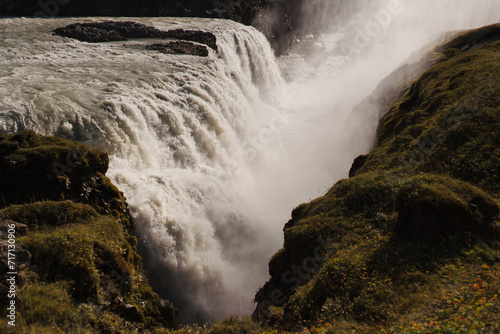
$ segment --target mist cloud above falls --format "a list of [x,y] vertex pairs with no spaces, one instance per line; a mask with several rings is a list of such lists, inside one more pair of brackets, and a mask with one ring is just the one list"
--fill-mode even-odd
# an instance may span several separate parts
[[[427,50],[444,41],[446,32],[475,28],[500,21],[500,2],[492,0],[468,1],[463,0],[431,1],[388,0],[384,1],[318,1],[304,1],[303,4],[304,22],[316,22],[315,27],[321,27],[321,31],[315,35],[317,45],[316,54],[307,53],[302,57],[324,59],[315,69],[306,62],[294,62],[283,71],[300,72],[296,78],[290,75],[289,95],[284,103],[289,102],[289,107],[301,106],[304,117],[315,118],[319,127],[316,137],[324,131],[324,137],[317,140],[321,148],[317,152],[331,152],[328,159],[319,153],[317,159],[323,161],[337,177],[345,176],[347,165],[357,155],[364,153],[372,146],[373,134],[351,137],[349,133],[345,133],[345,123],[352,108],[375,89],[380,81],[405,62],[418,60],[418,52]],[[366,119],[363,127],[376,129],[378,121]],[[309,71],[296,71],[297,67],[309,68]],[[344,132],[343,138],[339,138],[338,132]],[[342,14],[337,16],[336,10]],[[311,163],[316,160],[312,156]]]

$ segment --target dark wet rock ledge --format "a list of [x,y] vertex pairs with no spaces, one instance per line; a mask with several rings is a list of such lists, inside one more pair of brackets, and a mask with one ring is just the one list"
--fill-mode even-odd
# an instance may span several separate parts
[[159,44],[146,45],[146,49],[159,51],[164,53],[175,54],[187,54],[199,56],[208,56],[208,51],[207,46],[217,51],[217,43],[216,36],[210,32],[195,30],[189,30],[179,29],[163,31],[153,27],[130,21],[106,21],[102,22],[77,23],[55,29],[54,33],[59,36],[71,38],[84,42],[95,43],[117,41],[126,41],[130,39],[175,39],[178,41],[169,41]]

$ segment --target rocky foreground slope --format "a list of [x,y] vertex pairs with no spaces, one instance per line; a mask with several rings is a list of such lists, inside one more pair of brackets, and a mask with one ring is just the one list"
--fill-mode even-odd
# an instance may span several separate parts
[[[0,265],[0,327],[7,332],[42,332],[47,333],[66,332],[112,333],[157,327],[175,327],[177,323],[176,309],[167,301],[162,300],[152,290],[143,270],[141,257],[136,253],[137,239],[130,234],[132,223],[124,197],[105,175],[108,167],[108,155],[102,152],[90,149],[82,144],[58,138],[39,136],[29,130],[12,135],[0,134]],[[15,237],[15,258],[9,258],[9,234]],[[7,323],[12,320],[8,308],[13,300],[15,305],[15,328]],[[11,271],[18,273],[14,275],[15,285],[6,279],[12,278]]]

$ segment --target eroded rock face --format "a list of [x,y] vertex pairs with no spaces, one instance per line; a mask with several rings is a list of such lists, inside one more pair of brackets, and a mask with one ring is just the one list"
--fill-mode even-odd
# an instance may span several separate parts
[[359,169],[365,164],[368,158],[368,155],[359,155],[354,161],[349,171],[349,178],[354,177]]
[[182,40],[192,41],[207,45],[209,47],[215,50],[219,50],[216,43],[216,37],[212,33],[208,32],[193,30],[176,29],[174,30],[170,30],[166,32],[163,32],[165,38],[174,38]]
[[0,185],[2,189],[10,189],[2,194],[1,208],[11,204],[20,204],[43,200],[69,200],[94,206],[101,214],[111,214],[120,219],[125,226],[130,226],[131,220],[125,198],[105,175],[108,168],[109,159],[106,153],[96,150],[92,150],[84,145],[59,138],[39,136],[30,130],[12,135],[0,135]]
[[163,32],[153,27],[148,26],[130,21],[119,22],[111,21],[106,21],[104,22],[80,23],[72,24],[65,27],[59,28],[54,31],[56,35],[77,39],[81,41],[95,43],[99,42],[118,41],[126,40],[128,38],[163,38]]
[[199,56],[206,57],[210,54],[206,46],[189,42],[183,41],[174,41],[176,42],[164,43],[157,43],[146,46],[146,49],[156,51],[167,54],[182,54]]
[[[116,41],[125,41],[129,39],[177,39],[182,41],[171,42],[163,44],[155,44],[145,47],[149,50],[156,50],[164,53],[173,54],[188,54],[202,56],[208,56],[207,46],[215,50],[218,50],[216,36],[210,32],[194,30],[174,29],[176,30],[163,31],[150,26],[130,21],[116,22],[118,21],[107,21],[103,22],[79,23],[73,24],[54,30],[55,35],[76,39],[80,41],[94,43]],[[195,44],[196,43],[204,44],[206,46]]]

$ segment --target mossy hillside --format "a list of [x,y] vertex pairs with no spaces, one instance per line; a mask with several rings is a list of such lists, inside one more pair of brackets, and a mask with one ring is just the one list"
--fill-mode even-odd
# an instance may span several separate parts
[[[444,34],[441,38],[448,41],[429,50],[425,48],[416,52],[401,66],[380,82],[375,91],[369,96],[355,106],[346,125],[350,127],[350,131],[363,136],[370,135],[377,141],[377,130],[370,125],[378,122],[391,107],[397,107],[396,102],[400,101],[402,97],[425,71],[434,65],[447,60],[468,50],[474,49],[480,46],[498,41],[500,37],[498,25],[492,25],[484,28],[463,33],[452,32]],[[478,88],[486,91],[469,92],[486,99],[491,92],[484,86]],[[355,150],[373,150],[376,145],[369,147],[360,142],[350,145],[361,145]],[[461,68],[455,73],[448,76],[461,81]],[[488,78],[493,80],[486,65],[482,70]],[[467,68],[466,60],[460,66]],[[443,81],[444,74],[442,78],[437,78],[438,83]],[[457,116],[455,115],[447,115],[447,119]],[[469,102],[469,97],[464,96],[465,100]],[[453,59],[459,63],[458,57]],[[480,73],[479,80],[483,79]],[[359,166],[352,171],[356,172]],[[380,138],[380,126],[378,135]],[[490,57],[495,56],[490,53]]]
[[[164,304],[152,290],[143,273],[141,259],[135,251],[136,239],[125,231],[123,225],[110,215],[100,215],[89,205],[67,202],[39,202],[31,204],[11,206],[0,211],[1,217],[27,223],[29,231],[28,235],[17,238],[19,245],[30,252],[32,256],[29,269],[24,274],[29,280],[20,289],[21,310],[19,313],[23,329],[34,329],[47,328],[65,330],[69,328],[85,328],[90,332],[101,332],[111,320],[116,323],[116,328],[125,328],[130,327],[131,331],[138,327],[165,326],[175,326],[175,312],[168,304]],[[52,303],[53,298],[57,298],[58,302]]]
[[[420,263],[416,262],[412,266],[399,268],[395,266],[388,271],[399,270],[399,274],[372,273],[373,263],[363,267],[363,260],[358,260],[359,252],[368,249],[365,244],[351,249],[351,253],[341,253],[325,266],[321,274],[322,282],[316,282],[315,285],[326,285],[324,278],[328,272],[336,271],[340,293],[328,296],[319,310],[315,321],[305,321],[298,319],[283,323],[263,324],[247,318],[233,318],[218,322],[212,325],[198,326],[185,326],[179,330],[170,330],[160,329],[153,332],[160,334],[204,333],[208,334],[231,333],[237,334],[244,333],[276,334],[281,333],[312,334],[367,333],[497,333],[500,329],[500,306],[498,300],[498,292],[500,288],[500,268],[498,264],[498,252],[493,259],[487,247],[479,245],[464,253],[463,259],[457,258],[449,261],[433,271],[419,268]],[[276,321],[282,319],[285,313],[282,307],[274,307],[270,315]],[[296,293],[296,298],[303,298],[315,288],[307,284]],[[353,288],[362,292],[354,301],[348,302],[350,290]],[[414,255],[409,244],[405,253],[400,253],[401,257]],[[369,319],[364,317],[386,317],[389,314],[391,320]],[[399,310],[404,310],[404,315],[398,316]],[[398,255],[399,247],[392,250]],[[383,244],[385,240],[379,240],[378,244]],[[395,281],[391,276],[399,277]],[[355,261],[349,262],[349,257]]]
[[[499,236],[494,217],[498,216],[498,206],[494,199],[483,191],[469,184],[446,177],[428,174],[396,179],[385,174],[371,172],[340,182],[321,198],[298,208],[302,214],[292,227],[285,229],[285,246],[270,262],[271,275],[278,279],[267,284],[257,297],[259,302],[272,301],[271,293],[278,290],[292,296],[290,301],[285,303],[284,314],[291,313],[281,324],[295,323],[294,319],[315,320],[315,312],[323,306],[329,296],[334,296],[333,289],[340,294],[348,294],[353,298],[362,296],[361,291],[365,288],[362,281],[356,281],[361,277],[373,280],[368,286],[376,290],[374,284],[385,285],[385,280],[398,281],[400,273],[412,269],[436,270],[443,264],[479,246],[494,254],[493,248]],[[312,247],[321,246],[318,237],[328,242],[323,255],[318,258],[318,273],[311,275],[313,267],[305,261],[313,256]],[[360,297],[358,306],[354,305],[350,311],[364,321],[372,319],[386,319],[385,315],[369,312],[363,319],[359,307],[366,301]],[[408,206],[416,210],[417,221],[413,222],[415,226],[408,231],[408,222],[400,218]],[[294,267],[302,268],[303,276],[298,272],[295,276],[285,273]],[[350,278],[353,286],[343,287],[342,283]],[[395,296],[386,296],[390,303],[395,303]],[[277,310],[280,305],[273,305],[278,307],[270,310],[271,318]],[[372,277],[375,271],[383,272],[380,277]],[[297,283],[305,284],[296,293]],[[385,305],[380,305],[382,310],[391,310]],[[312,289],[306,293],[300,293],[305,289]],[[471,205],[473,201],[483,205]],[[313,281],[305,285],[312,277]]]
[[72,202],[72,201],[46,201],[42,202],[37,202],[25,205],[11,205],[1,210],[0,217],[2,218],[9,217],[13,220],[22,224],[28,225],[31,231],[38,231],[71,224],[85,224],[88,220],[96,219],[99,215],[95,209],[90,206]]
[[[62,278],[74,281],[73,288],[73,298],[84,301],[89,298],[97,299],[99,282],[98,268],[105,265],[123,271],[127,275],[140,268],[129,265],[137,265],[140,259],[132,249],[130,243],[123,238],[125,235],[122,227],[112,216],[100,216],[92,208],[85,205],[68,202],[40,202],[31,204],[4,209],[0,213],[10,219],[27,223],[31,233],[18,239],[21,245],[30,251],[32,258],[30,267],[43,281],[56,281]],[[68,223],[67,218],[74,217],[75,222]],[[52,212],[61,212],[62,216],[56,216]],[[50,222],[51,225],[41,225],[40,222]],[[33,212],[37,215],[32,226]],[[112,273],[102,273],[108,276]],[[94,213],[89,216],[89,211]]]
[[297,207],[285,227],[285,245],[270,261],[271,278],[256,296],[258,306],[254,315],[275,328],[293,330],[304,328],[334,332],[461,332],[499,332],[500,244],[499,223],[498,158],[500,114],[499,51],[500,25],[495,25],[460,35],[443,47],[431,67],[407,89],[388,111],[380,124],[378,145],[373,152],[362,159],[350,179],[340,181],[323,197]]
[[[33,286],[48,284],[63,284],[73,304],[84,304],[95,308],[95,311],[104,311],[147,326],[156,324],[171,325],[175,314],[161,314],[160,310],[166,311],[167,307],[163,307],[157,295],[153,293],[144,276],[141,265],[141,259],[134,250],[136,239],[124,231],[124,227],[112,216],[99,215],[87,205],[64,202],[40,202],[37,203],[11,207],[0,211],[0,215],[28,223],[30,231],[26,236],[19,238],[18,242],[32,254],[30,269],[32,281],[26,289],[22,290],[21,299],[26,294],[27,298],[37,291],[32,289]],[[29,314],[36,314],[38,308],[43,309],[43,302],[38,305],[33,302],[26,310],[30,326],[43,320]],[[30,225],[34,211],[37,216],[34,226]],[[68,217],[73,217],[75,223],[67,223]],[[128,304],[130,308],[125,311],[123,306]],[[50,225],[39,223],[50,221]],[[59,216],[54,215],[54,212],[61,212]],[[80,323],[85,319],[79,318]]]
[[33,131],[24,131],[13,135],[5,134],[0,134],[0,184],[2,188],[0,195],[0,208],[13,204],[20,204],[46,200],[70,200],[91,205],[100,213],[113,215],[118,218],[128,227],[131,223],[125,198],[105,175],[108,168],[109,160],[107,154],[98,150],[93,150],[80,143],[66,140],[61,138],[36,135]]
[[[17,235],[16,241],[18,249],[28,250],[31,255],[28,268],[19,273],[17,332],[76,332],[97,333],[136,332],[136,330],[160,326],[171,327],[177,324],[176,311],[168,302],[160,300],[149,284],[142,267],[142,260],[136,252],[137,239],[129,233],[130,223],[124,197],[104,175],[107,168],[107,156],[102,152],[91,150],[82,144],[51,137],[39,136],[29,131],[11,135],[2,135],[2,182],[23,185],[22,187],[2,186],[0,196],[4,199],[0,215],[1,221],[15,221],[27,231]],[[74,196],[73,185],[81,181],[86,186],[88,196]],[[69,169],[60,174],[54,169],[54,161]],[[106,204],[114,201],[123,205],[116,210]],[[62,188],[60,179],[69,181]],[[38,185],[29,184],[28,179]]]
[[[498,130],[500,115],[500,88],[498,84],[500,77],[500,24],[485,28],[492,42],[475,44],[470,41],[470,35],[477,35],[478,31],[461,35],[447,45],[442,60],[424,73],[420,79],[413,83],[402,98],[390,109],[381,122],[378,139],[378,147],[369,155],[365,164],[357,173],[361,173],[372,170],[397,170],[404,173],[431,172],[443,174],[475,184],[497,196],[500,190],[500,134]],[[467,42],[466,46],[458,42]]]

